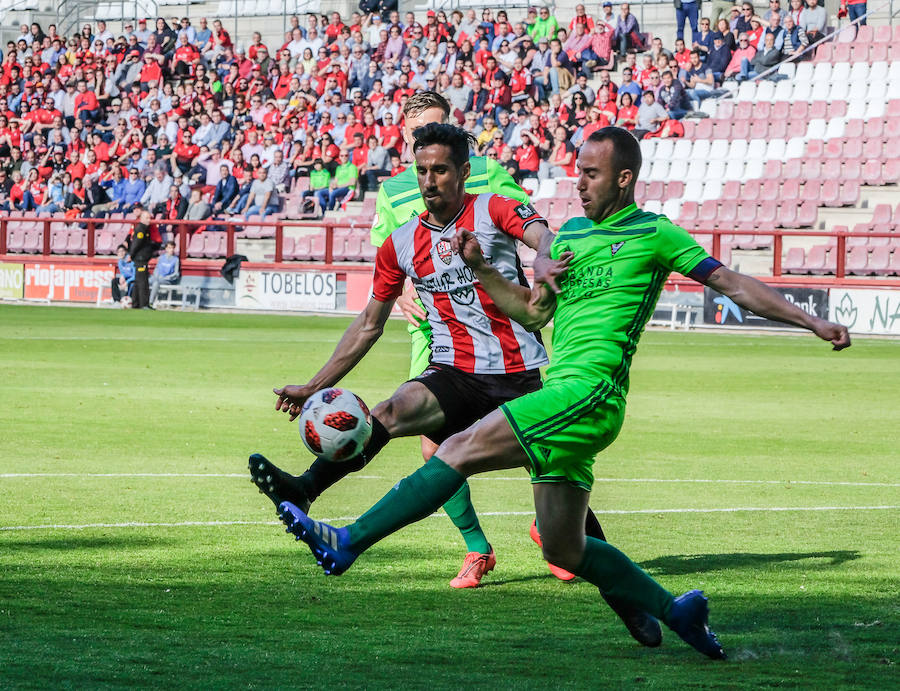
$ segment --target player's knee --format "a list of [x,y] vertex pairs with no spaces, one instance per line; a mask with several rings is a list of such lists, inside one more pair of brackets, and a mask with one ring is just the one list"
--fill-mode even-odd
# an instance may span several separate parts
[[469,430],[465,430],[450,437],[439,446],[435,455],[466,478],[478,471],[477,465],[478,459],[476,454],[472,453],[473,433]]
[[384,427],[392,438],[396,435],[398,423],[398,407],[392,399],[388,399],[377,404],[372,410],[372,414]]
[[545,538],[542,536],[543,540],[542,549],[543,556],[546,561],[556,566],[571,572],[574,572],[580,564],[583,554],[574,545]]

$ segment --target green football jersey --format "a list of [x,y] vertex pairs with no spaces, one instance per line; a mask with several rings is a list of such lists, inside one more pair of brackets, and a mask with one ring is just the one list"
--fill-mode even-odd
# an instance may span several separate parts
[[[371,244],[379,248],[391,233],[405,223],[425,211],[425,205],[419,189],[415,168],[413,163],[402,172],[384,181],[378,193],[376,203],[376,215],[371,228]],[[492,193],[503,195],[525,203],[530,203],[529,197],[515,182],[506,170],[494,160],[486,157],[470,156],[471,173],[465,184],[466,192],[473,194]]]
[[702,268],[712,270],[720,265],[685,231],[663,216],[643,211],[633,204],[598,223],[583,217],[570,219],[562,226],[551,248],[551,257],[556,258],[565,251],[572,251],[574,255],[568,270],[559,281],[560,290],[554,320],[552,357],[547,372],[548,379],[559,377],[587,377],[605,380],[617,386],[623,395],[627,394],[630,363],[642,331],[652,315],[663,286],[670,272],[691,273],[706,259],[711,261]]

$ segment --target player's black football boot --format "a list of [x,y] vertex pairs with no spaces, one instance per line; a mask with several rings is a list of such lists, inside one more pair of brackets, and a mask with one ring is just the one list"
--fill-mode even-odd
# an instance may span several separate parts
[[662,641],[662,634],[660,624],[656,618],[634,606],[616,598],[605,595],[601,590],[601,595],[610,607],[620,618],[633,638],[646,647],[658,647]]
[[267,496],[277,508],[284,501],[290,502],[300,508],[304,513],[308,512],[309,508],[312,503],[300,478],[284,472],[260,454],[254,454],[249,457],[248,467],[250,471],[251,479],[261,492]]

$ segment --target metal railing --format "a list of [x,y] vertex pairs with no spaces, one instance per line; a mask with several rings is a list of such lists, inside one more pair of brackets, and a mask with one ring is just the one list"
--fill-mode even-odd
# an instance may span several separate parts
[[[771,279],[777,281],[787,278],[791,282],[821,283],[850,282],[856,285],[874,285],[900,288],[900,277],[846,276],[848,238],[891,238],[900,240],[900,233],[887,231],[857,232],[848,230],[768,229],[747,230],[723,229],[705,229],[694,234],[700,236],[712,235],[711,256],[721,256],[724,236],[738,232],[743,235],[772,237],[772,256]],[[226,232],[226,256],[234,255],[238,233],[248,226],[274,228],[274,236],[275,246],[272,262],[279,264],[283,262],[284,232],[287,228],[313,229],[325,233],[321,262],[331,265],[334,261],[334,233],[337,228],[355,228],[352,222],[340,219],[316,221],[242,221],[209,219],[192,221],[174,219],[170,222],[155,220],[156,225],[174,226],[178,241],[180,261],[184,262],[192,259],[187,256],[190,229],[204,228],[209,226],[224,227],[223,231],[205,230],[209,233]],[[834,255],[835,259],[833,276],[792,274],[786,277],[783,270],[783,258],[784,238],[806,238],[835,239]],[[85,255],[65,255],[74,257],[85,256],[90,259],[95,258],[96,234],[104,224],[137,224],[137,219],[106,219],[86,218],[64,219],[49,217],[0,216],[0,256],[7,254],[7,232],[11,223],[43,224],[42,256],[51,256],[51,223],[75,223],[87,225],[87,246]],[[10,256],[22,257],[30,255],[15,254]]]

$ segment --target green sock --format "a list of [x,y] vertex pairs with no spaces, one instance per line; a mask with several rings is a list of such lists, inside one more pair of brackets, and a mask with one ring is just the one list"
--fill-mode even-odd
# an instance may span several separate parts
[[665,622],[673,601],[673,596],[634,563],[623,553],[608,543],[597,539],[587,537],[584,556],[575,573],[598,587],[604,594],[615,597],[632,604]]
[[468,483],[464,482],[457,492],[442,506],[444,510],[461,533],[466,545],[467,551],[482,554],[488,554],[491,548],[480,526],[479,521],[470,498],[470,491]]
[[348,527],[350,541],[347,548],[358,554],[400,528],[429,516],[456,493],[465,481],[461,475],[434,455],[416,472],[397,483],[380,501]]

